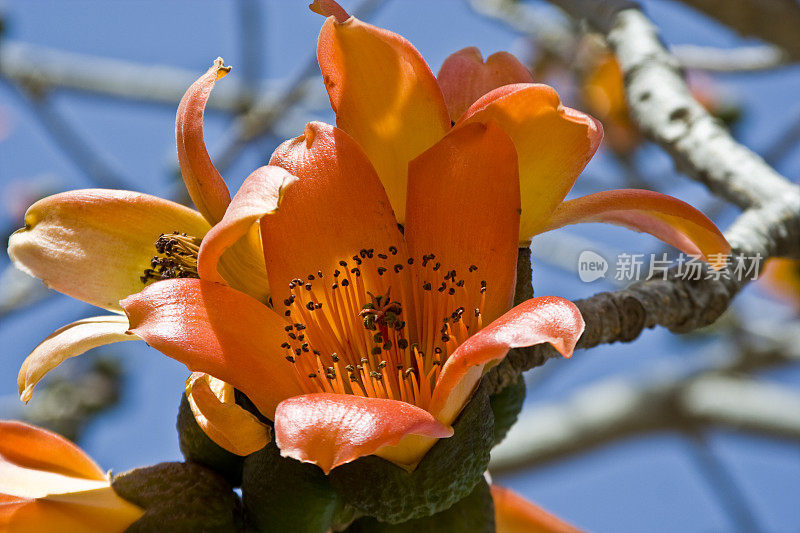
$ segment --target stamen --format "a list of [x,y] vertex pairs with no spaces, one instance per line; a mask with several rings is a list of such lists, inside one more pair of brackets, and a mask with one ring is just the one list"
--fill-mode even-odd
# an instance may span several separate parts
[[168,279],[179,278],[199,278],[197,267],[197,259],[202,239],[176,231],[171,234],[162,234],[154,244],[157,254],[151,259],[151,268],[145,269],[140,279],[142,283],[146,285],[152,282]]
[[324,281],[323,270],[290,281],[288,295],[283,299],[286,340],[280,345],[304,392],[330,392],[399,400],[425,407],[430,403],[442,365],[458,346],[482,326],[481,309],[484,305],[487,283],[476,277],[477,266],[462,267],[466,277],[460,278],[456,269],[443,267],[434,254],[425,254],[418,260],[400,255],[399,248],[392,247],[385,252],[364,248],[348,259],[339,261],[331,273],[334,280]]

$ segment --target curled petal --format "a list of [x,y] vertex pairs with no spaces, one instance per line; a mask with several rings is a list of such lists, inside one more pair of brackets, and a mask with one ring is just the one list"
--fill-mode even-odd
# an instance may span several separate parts
[[263,448],[270,440],[270,428],[259,421],[257,417],[236,404],[233,386],[207,374],[195,372],[187,379],[186,394],[190,407],[198,424],[208,437],[224,449],[240,456],[246,456]]
[[[220,283],[224,282],[223,276],[218,272],[218,264],[225,251],[231,246],[252,231],[258,220],[267,214],[276,211],[284,188],[297,179],[281,168],[272,166],[264,166],[253,172],[244,182],[234,197],[222,220],[209,232],[203,241],[198,258],[198,270],[202,279]],[[266,276],[265,268],[262,276]],[[260,242],[258,248],[261,253]]]
[[[38,427],[18,421],[6,420],[0,420],[0,460],[4,463],[12,463],[20,467],[46,471],[73,477],[95,480],[106,480],[105,472],[80,448],[60,435]],[[0,494],[5,491],[0,487]]]
[[333,16],[338,23],[344,23],[350,16],[335,0],[314,0],[308,7],[314,12],[327,17]]
[[469,107],[483,95],[501,86],[519,83],[533,83],[533,78],[529,70],[513,55],[503,51],[492,54],[484,61],[479,49],[475,47],[469,47],[453,53],[445,60],[436,76],[447,105],[451,120],[457,121]]
[[[518,249],[520,197],[515,148],[509,138],[494,122],[487,125],[476,123],[454,130],[438,143],[410,163],[408,215],[405,234],[411,256],[418,258],[433,253],[446,271],[454,269],[460,279],[466,282],[466,290],[477,295],[481,290],[480,283],[489,280],[481,310],[485,323],[490,322],[509,309],[513,297]],[[438,286],[445,272],[426,269],[423,280]]]
[[519,242],[528,242],[532,236],[540,232],[548,218],[572,187],[576,179],[596,151],[602,138],[602,126],[593,118],[573,109],[564,107],[555,91],[549,86],[537,84],[514,84],[495,89],[482,97],[470,107],[456,125],[494,120],[511,138],[517,150],[519,166],[522,213]]
[[77,446],[60,436],[40,428],[20,422],[3,420],[0,424],[0,507],[0,530],[10,532],[47,531],[66,531],[82,533],[96,531],[122,532],[143,514],[143,510],[121,498],[114,492],[105,473]]
[[176,139],[179,163],[183,179],[192,200],[208,222],[212,225],[221,220],[230,201],[230,194],[223,179],[213,164],[206,149],[203,134],[203,119],[206,103],[216,82],[230,72],[230,67],[225,67],[223,59],[217,58],[207,72],[196,81],[186,92],[179,105],[176,118]]
[[266,416],[272,418],[277,404],[283,399],[303,393],[295,378],[294,367],[285,360],[280,345],[285,342],[287,321],[265,305],[246,295],[223,285],[196,279],[173,279],[157,283],[121,302],[130,322],[130,330],[154,348],[186,365],[190,370],[207,373],[243,391]]
[[495,485],[490,486],[494,507],[496,529],[497,533],[580,533],[578,529],[568,524],[509,489]]
[[452,437],[453,429],[435,420],[427,411],[413,405],[395,400],[326,393],[314,393],[287,399],[278,406],[275,417],[275,438],[282,455],[318,465],[327,474],[337,466],[374,453],[384,447],[397,445],[406,435],[417,435],[434,438]]
[[[278,302],[289,296],[288,285],[292,279],[305,277],[321,270],[327,275],[338,266],[339,260],[347,260],[362,249],[371,248],[385,253],[391,246],[402,248],[402,237],[385,191],[369,161],[356,142],[342,130],[320,122],[312,122],[306,126],[304,135],[285,142],[277,148],[270,161],[271,165],[279,166],[298,178],[283,194],[279,209],[261,218],[260,227],[270,285],[273,291],[273,301]],[[319,295],[322,303],[325,295]]]
[[322,28],[319,38],[317,53],[320,66],[333,109],[337,115],[337,125],[353,137],[365,151],[382,181],[398,219],[402,223],[405,217],[407,172],[408,162],[438,141],[450,128],[450,120],[445,102],[435,77],[417,50],[401,36],[351,17],[343,22],[328,17]]
[[623,226],[636,231],[648,233],[688,254],[702,257],[716,268],[721,268],[725,262],[724,256],[730,254],[730,245],[715,224],[699,211],[690,205],[673,197],[647,190],[622,189],[602,192],[563,202],[554,212],[543,231],[547,231],[571,224],[586,222],[602,222]]
[[176,203],[149,195],[127,191],[96,189],[85,189],[56,194],[38,201],[29,208],[25,216],[25,228],[18,230],[9,239],[9,255],[19,269],[42,280],[48,287],[83,301],[111,311],[120,312],[119,300],[140,291],[144,285],[140,278],[151,265],[151,260],[156,253],[154,244],[161,234],[177,231],[202,238],[210,228],[208,224],[198,212]]
[[430,409],[437,419],[445,423],[451,423],[462,409],[480,378],[482,369],[486,364],[503,358],[511,348],[525,347],[548,342],[564,357],[570,357],[585,327],[584,320],[575,304],[562,298],[548,296],[529,299],[515,307],[461,344],[448,358],[436,383]]
[[36,347],[23,363],[18,374],[18,385],[21,400],[26,403],[31,399],[35,385],[51,370],[67,359],[80,355],[91,349],[112,343],[139,339],[128,332],[128,319],[124,316],[112,315],[87,318],[74,322],[57,330]]

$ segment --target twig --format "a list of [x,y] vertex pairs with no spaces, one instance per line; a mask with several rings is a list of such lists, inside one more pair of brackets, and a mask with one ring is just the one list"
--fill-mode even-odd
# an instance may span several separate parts
[[[3,40],[0,50],[0,76],[14,82],[41,91],[64,89],[91,93],[116,98],[161,104],[175,108],[187,88],[196,80],[199,70],[186,70],[164,65],[142,64],[127,61],[67,52],[10,40]],[[208,104],[208,108],[236,113],[245,106],[251,96],[247,88],[234,76],[218,86]]]
[[670,45],[670,51],[679,61],[684,68],[718,72],[738,72],[767,70],[786,65],[788,60],[787,54],[781,49],[772,45],[750,46],[728,49],[691,45]]
[[44,126],[44,128],[72,161],[88,178],[100,187],[116,189],[126,189],[135,188],[134,182],[125,177],[108,162],[105,158],[101,156],[99,150],[91,146],[90,142],[81,135],[49,100],[48,95],[28,86],[20,86],[21,92],[28,100],[34,113]]
[[703,478],[710,486],[711,491],[724,509],[729,519],[732,530],[742,533],[756,533],[761,530],[752,509],[738,484],[725,465],[712,451],[707,438],[702,429],[687,432],[690,455]]
[[[214,156],[215,165],[223,174],[234,162],[249,143],[268,133],[275,123],[288,112],[290,108],[305,96],[308,83],[319,71],[315,52],[307,59],[299,73],[276,94],[272,93],[265,94],[256,100],[248,112],[239,117],[229,129],[224,133],[217,149],[212,152],[219,155]],[[363,19],[369,18],[386,0],[363,0],[352,13],[356,17]]]
[[800,4],[795,0],[681,0],[686,4],[731,27],[744,36],[753,36],[775,44],[784,49],[794,61],[800,60],[800,34],[797,30],[800,26]]

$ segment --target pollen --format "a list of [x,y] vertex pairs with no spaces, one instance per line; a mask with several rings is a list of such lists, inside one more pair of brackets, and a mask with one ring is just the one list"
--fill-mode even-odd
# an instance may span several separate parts
[[144,285],[157,281],[175,278],[199,278],[197,267],[197,260],[202,239],[176,231],[171,234],[162,234],[154,244],[157,254],[151,260],[151,267],[145,270],[140,279]]
[[477,266],[471,265],[462,272],[444,267],[434,254],[426,254],[419,258],[403,257],[396,247],[383,251],[364,249],[349,258],[339,260],[331,272],[320,270],[315,274],[291,280],[287,287],[288,295],[282,301],[282,309],[287,321],[286,337],[280,347],[288,364],[294,365],[296,379],[306,393],[325,392],[400,400],[425,408],[429,405],[443,365],[458,346],[482,327],[482,313],[487,285],[480,277]]

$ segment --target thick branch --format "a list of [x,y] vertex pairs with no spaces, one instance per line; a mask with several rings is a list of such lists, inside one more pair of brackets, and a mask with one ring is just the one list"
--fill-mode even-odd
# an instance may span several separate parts
[[624,73],[627,98],[633,118],[645,134],[669,153],[680,171],[705,184],[716,194],[742,207],[758,206],[780,197],[791,189],[791,185],[756,154],[734,140],[722,124],[710,115],[692,96],[683,78],[677,59],[666,50],[654,25],[633,3],[622,0],[550,0],[574,17],[587,20],[589,24],[603,33],[616,54]]
[[[664,49],[652,24],[632,3],[621,0],[551,0],[575,16],[584,16],[593,25],[606,33],[622,64],[628,96],[635,120],[649,136],[667,150],[679,166],[690,176],[704,183],[717,194],[747,209],[725,233],[734,251],[733,265],[739,257],[749,266],[760,268],[769,256],[800,257],[800,190],[767,165],[758,155],[741,145],[693,99],[672,56]],[[719,279],[685,279],[672,270],[668,279],[638,282],[625,289],[577,301],[586,322],[586,330],[577,346],[584,348],[637,338],[644,328],[663,326],[675,332],[687,332],[710,324],[724,312],[740,289],[751,279],[747,276],[736,276],[731,271]],[[487,376],[493,390],[499,390],[516,378],[517,373],[542,364],[558,354],[547,344],[514,351]]]

